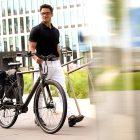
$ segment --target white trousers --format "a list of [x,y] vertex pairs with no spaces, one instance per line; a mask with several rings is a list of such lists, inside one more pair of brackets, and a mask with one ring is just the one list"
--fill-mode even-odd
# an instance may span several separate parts
[[[65,76],[63,70],[61,66],[60,60],[55,60],[57,61],[47,61],[48,71],[47,79],[51,79],[57,81],[59,83],[60,83],[64,90],[66,94],[68,106],[67,114],[68,118],[71,114],[72,116],[71,109],[71,105],[70,105],[71,103],[69,99],[69,96],[67,92],[65,81]],[[39,72],[35,72],[34,75],[34,84],[35,82],[39,76]],[[47,68],[45,62],[42,63],[43,71],[44,72],[46,72],[47,69],[45,68]],[[37,70],[39,69],[39,66],[36,62],[34,65],[34,69]]]

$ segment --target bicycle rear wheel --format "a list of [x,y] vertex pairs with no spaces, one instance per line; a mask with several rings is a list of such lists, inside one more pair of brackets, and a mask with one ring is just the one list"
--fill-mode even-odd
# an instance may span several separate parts
[[[17,119],[18,115],[18,113],[16,107],[18,100],[19,99],[17,95],[18,89],[13,86],[12,86],[8,84],[5,85],[5,90],[3,98],[1,99],[0,106],[0,126],[4,128],[8,128],[13,126]],[[10,98],[6,97],[7,94],[11,94],[10,93],[15,95],[10,95],[16,97],[14,98]]]
[[45,96],[43,96],[43,93],[40,85],[36,93],[34,103],[34,110],[36,117],[37,120],[41,128],[46,132],[51,134],[55,133],[60,130],[64,123],[66,118],[67,112],[67,102],[65,93],[61,85],[57,82],[53,80],[46,80],[44,86],[43,86],[44,88]]

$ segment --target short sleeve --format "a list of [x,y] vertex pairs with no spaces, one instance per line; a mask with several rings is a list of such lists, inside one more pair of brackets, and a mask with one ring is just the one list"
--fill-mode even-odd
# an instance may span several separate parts
[[38,31],[36,27],[33,27],[30,33],[29,37],[29,41],[33,42],[37,42],[38,38],[37,39],[38,35]]

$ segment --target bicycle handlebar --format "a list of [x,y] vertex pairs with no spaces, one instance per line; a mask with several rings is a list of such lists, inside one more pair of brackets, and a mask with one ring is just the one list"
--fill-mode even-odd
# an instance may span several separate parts
[[19,56],[31,57],[35,55],[41,59],[45,61],[49,60],[53,58],[56,58],[56,56],[51,54],[47,56],[40,55],[36,53],[34,53],[30,51],[28,51],[30,52],[26,51],[22,53],[17,53],[18,57]]

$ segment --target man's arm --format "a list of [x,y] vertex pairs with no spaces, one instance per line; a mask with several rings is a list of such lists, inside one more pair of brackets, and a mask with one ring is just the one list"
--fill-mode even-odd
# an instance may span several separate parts
[[[33,54],[34,53],[36,49],[36,44],[38,43],[29,41],[29,52],[30,50]],[[42,60],[35,55],[32,57],[38,64],[42,62]]]
[[57,51],[59,55],[59,60],[61,56],[61,49],[59,43],[57,46]]
[[29,41],[29,51],[34,52],[35,52],[36,46],[36,42],[33,42]]

